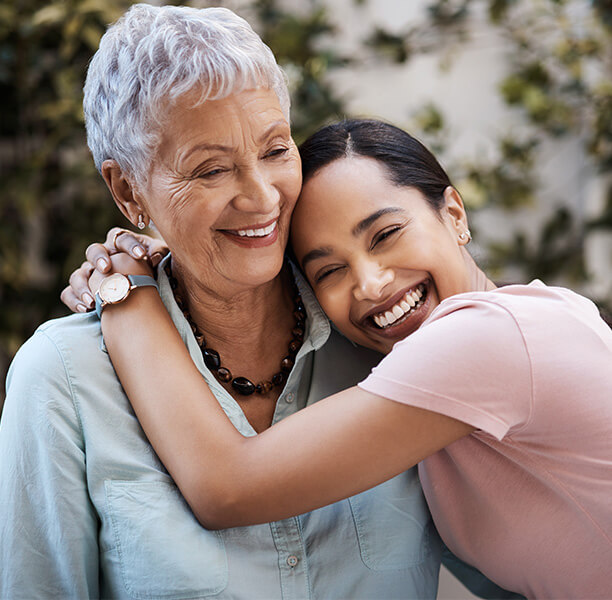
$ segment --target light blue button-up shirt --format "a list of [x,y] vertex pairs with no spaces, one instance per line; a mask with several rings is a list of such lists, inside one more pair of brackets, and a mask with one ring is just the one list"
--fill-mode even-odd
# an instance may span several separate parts
[[[327,598],[346,599],[436,598],[440,553],[439,541],[423,498],[416,472],[411,470],[370,491],[301,516],[268,524],[217,531],[204,530],[198,523],[146,439],[103,348],[99,323],[95,315],[75,315],[43,324],[19,352],[10,369],[5,407],[0,426],[0,598],[114,598],[161,599],[213,598],[234,600]],[[331,328],[308,287],[298,280],[307,313],[307,331],[294,368],[277,403],[274,422],[363,378],[379,356],[351,344]],[[256,435],[237,403],[207,370],[190,328],[175,303],[165,273],[159,269],[160,294],[200,371],[236,428],[245,436]]]

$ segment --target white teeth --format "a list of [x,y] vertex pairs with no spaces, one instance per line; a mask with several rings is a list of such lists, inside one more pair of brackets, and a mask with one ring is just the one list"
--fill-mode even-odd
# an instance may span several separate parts
[[409,292],[395,305],[389,310],[383,313],[377,315],[373,315],[372,317],[377,326],[381,328],[384,328],[394,323],[411,312],[417,307],[421,305],[421,300],[424,294],[425,288],[424,284],[420,284],[415,291]]
[[393,307],[392,311],[394,315],[397,319],[402,318],[405,313],[405,311],[398,305],[397,305]]
[[276,221],[268,226],[264,228],[258,228],[254,230],[252,229],[241,230],[237,230],[238,235],[242,237],[263,237],[273,232],[276,227],[277,223]]

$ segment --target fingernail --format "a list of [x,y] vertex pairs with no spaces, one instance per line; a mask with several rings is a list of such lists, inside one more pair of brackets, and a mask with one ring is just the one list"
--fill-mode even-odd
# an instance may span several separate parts
[[135,246],[132,250],[133,254],[139,259],[143,257],[145,253],[144,249],[140,246]]
[[80,304],[77,304],[76,308],[78,312],[83,313],[87,312],[87,308],[85,305],[78,303]]
[[90,307],[93,305],[94,301],[93,297],[87,292],[84,292],[81,297],[86,306]]
[[99,270],[105,270],[108,266],[108,262],[107,260],[103,258],[99,258],[96,263]]

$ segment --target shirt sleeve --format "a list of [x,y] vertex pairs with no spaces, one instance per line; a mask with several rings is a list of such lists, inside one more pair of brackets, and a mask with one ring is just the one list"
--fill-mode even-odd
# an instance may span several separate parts
[[532,380],[530,359],[521,329],[508,309],[494,302],[480,298],[464,299],[458,297],[444,302],[420,329],[395,345],[393,349],[360,385],[365,390],[392,400],[446,415],[469,424],[501,440],[508,434],[518,430],[528,422],[532,408]]
[[0,598],[98,598],[98,570],[97,517],[87,493],[84,444],[80,424],[73,403],[69,377],[58,349],[44,333],[38,332],[21,349],[11,366],[7,380],[7,395],[0,425]]

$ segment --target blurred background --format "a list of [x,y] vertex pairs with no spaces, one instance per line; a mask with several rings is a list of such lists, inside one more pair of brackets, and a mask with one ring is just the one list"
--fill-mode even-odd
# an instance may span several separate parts
[[[527,282],[537,277],[550,284],[563,284],[585,293],[605,309],[612,309],[612,0],[222,0],[183,2],[192,6],[226,5],[245,17],[269,44],[288,75],[293,98],[292,123],[298,144],[321,124],[346,116],[371,116],[386,119],[411,131],[436,153],[470,208],[474,241],[470,248],[478,262],[500,281]],[[111,225],[126,225],[94,167],[86,146],[81,106],[85,70],[104,30],[132,3],[125,0],[2,0],[0,11],[0,378],[3,382],[12,356],[40,322],[66,314],[58,296],[72,270],[79,265],[89,242],[103,239]],[[454,588],[442,584],[440,597],[456,598]]]

